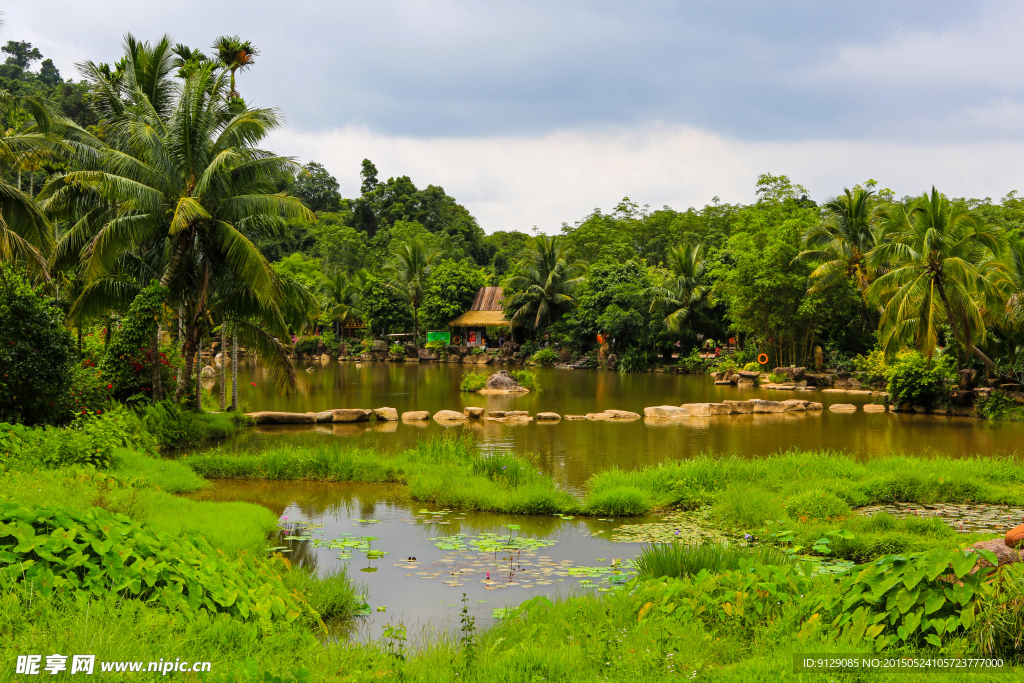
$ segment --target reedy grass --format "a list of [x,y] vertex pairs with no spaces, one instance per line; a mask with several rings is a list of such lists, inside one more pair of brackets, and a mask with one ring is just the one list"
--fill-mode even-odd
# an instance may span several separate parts
[[753,562],[758,565],[770,565],[781,566],[795,563],[792,556],[781,550],[770,546],[743,546],[716,544],[706,544],[692,545],[673,542],[666,544],[652,544],[643,548],[640,555],[633,562],[642,576],[653,578],[692,576],[703,570],[715,573],[739,569],[741,561]]

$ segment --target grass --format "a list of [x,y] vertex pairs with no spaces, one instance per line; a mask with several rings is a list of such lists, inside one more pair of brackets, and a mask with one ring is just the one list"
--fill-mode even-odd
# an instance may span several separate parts
[[698,574],[702,570],[715,573],[740,569],[740,561],[753,562],[758,565],[774,565],[779,566],[793,563],[792,555],[771,546],[754,546],[750,547],[716,544],[702,544],[696,545],[672,543],[670,544],[653,544],[644,548],[634,562],[641,575],[652,578],[689,576]]

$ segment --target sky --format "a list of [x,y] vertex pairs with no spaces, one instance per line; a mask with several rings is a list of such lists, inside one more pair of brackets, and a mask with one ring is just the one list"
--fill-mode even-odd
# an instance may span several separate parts
[[933,185],[953,196],[998,198],[1024,185],[1024,62],[1019,37],[1024,31],[1024,3],[995,1],[806,2],[608,0],[508,1],[405,0],[214,3],[185,0],[162,4],[109,0],[18,0],[0,7],[6,16],[0,40],[29,40],[66,76],[77,77],[74,64],[85,59],[114,62],[125,32],[154,41],[167,32],[176,41],[207,50],[219,34],[236,34],[255,43],[261,51],[252,69],[238,76],[238,89],[250,105],[279,107],[288,121],[265,146],[303,162],[317,160],[338,178],[343,196],[358,195],[360,160],[371,158],[383,178],[408,174],[418,186],[440,185],[473,213],[487,232],[512,229],[554,232],[597,209],[610,210],[625,196],[654,208],[752,201],[759,173],[787,174],[820,201],[871,178],[900,195],[921,193]]

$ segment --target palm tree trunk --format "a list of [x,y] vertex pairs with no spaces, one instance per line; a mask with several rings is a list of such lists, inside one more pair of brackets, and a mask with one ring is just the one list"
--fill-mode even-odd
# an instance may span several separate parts
[[151,396],[153,401],[162,401],[162,393],[161,370],[159,360],[159,347],[160,327],[159,322],[156,326],[154,335],[150,338],[149,345],[149,353],[151,365]]
[[220,388],[219,403],[220,409],[223,413],[226,408],[226,383],[227,357],[225,343],[226,336],[225,331],[226,324],[222,321],[220,332],[220,353],[221,357],[220,380]]
[[936,278],[937,289],[947,313],[947,319],[955,337],[964,347],[968,351],[976,357],[985,365],[987,378],[991,378],[997,376],[997,370],[993,361],[977,347],[973,343],[969,336],[966,338],[962,335],[961,328],[957,323],[955,317],[952,313],[947,299],[941,279]]
[[186,239],[180,239],[175,247],[172,259],[160,281],[161,287],[167,287],[171,279],[178,269],[185,254],[187,243]]
[[196,356],[195,373],[196,384],[194,398],[194,408],[196,412],[202,412],[202,388],[203,376],[202,371],[204,367],[202,364],[202,343],[200,342]]
[[232,361],[231,365],[232,373],[232,391],[231,404],[229,410],[233,411],[237,410],[238,404],[238,349],[237,324],[232,329]]

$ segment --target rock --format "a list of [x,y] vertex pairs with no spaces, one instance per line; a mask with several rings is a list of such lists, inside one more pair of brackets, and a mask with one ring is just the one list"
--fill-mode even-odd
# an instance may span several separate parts
[[485,413],[485,409],[481,407],[464,407],[463,414],[468,418],[473,418],[478,419],[483,417]]
[[832,375],[825,373],[806,373],[805,380],[810,385],[819,387],[830,386],[832,382]]
[[798,382],[804,380],[806,373],[806,367],[778,367],[772,371],[774,374],[786,376],[790,382]]
[[742,387],[753,387],[757,386],[757,380],[741,376],[736,382],[737,386]]
[[373,410],[361,409],[334,409],[332,422],[339,423],[347,423],[368,421],[369,417],[373,414]]
[[417,356],[420,361],[435,361],[438,357],[436,352],[432,349],[422,348],[423,349],[418,349]]
[[499,352],[502,357],[510,357],[520,349],[520,345],[514,342],[510,341],[506,341],[501,347]]
[[505,411],[504,417],[528,417],[530,412],[523,410],[516,410],[514,411]]
[[583,415],[577,415],[567,414],[563,416],[563,419],[571,421],[580,420],[585,420],[587,416]]
[[585,369],[590,367],[590,360],[588,356],[583,356],[575,361],[572,366],[575,369]]
[[427,411],[410,411],[402,413],[401,418],[404,421],[427,421],[430,417],[430,413]]
[[978,383],[978,374],[977,370],[971,369],[964,369],[959,371],[959,379],[958,388],[961,390],[969,390],[975,388]]
[[480,392],[495,393],[521,393],[529,391],[522,386],[513,378],[506,371],[502,370],[492,374],[488,379],[484,389]]
[[536,421],[541,422],[549,422],[558,421],[562,418],[558,413],[548,412],[538,412],[535,417]]
[[316,413],[295,413],[268,411],[260,411],[247,414],[259,424],[316,424]]
[[451,410],[442,410],[437,412],[433,415],[433,419],[438,422],[461,422],[466,420],[468,418],[463,413]]
[[753,404],[749,401],[740,401],[725,400],[722,403],[730,408],[732,414],[749,414],[753,412]]
[[850,404],[833,404],[829,406],[829,410],[833,412],[844,413],[851,413],[856,412],[857,408],[856,405]]
[[685,408],[668,405],[646,407],[644,410],[644,417],[663,418],[687,417],[689,413]]
[[634,412],[614,409],[608,409],[602,412],[610,415],[613,419],[626,420],[635,420],[640,418],[640,415]]
[[819,402],[810,402],[807,407],[807,411],[823,411],[823,404]]
[[716,415],[727,415],[732,413],[731,407],[723,403],[692,403],[690,404],[684,404],[680,407],[687,410],[690,415],[702,417]]
[[391,407],[380,407],[382,408],[372,409],[378,421],[398,421],[398,414],[396,409]]
[[885,405],[877,404],[866,404],[862,406],[865,413],[882,413],[887,412],[887,408]]
[[[978,542],[970,546],[966,551],[977,550],[986,550],[994,553],[997,558],[998,566],[1024,562],[1024,553],[1015,546],[1011,546],[1003,540],[997,539]],[[978,563],[977,567],[990,567],[993,565],[987,560],[982,559]],[[1019,527],[1007,533],[1007,538],[1015,531],[1024,527]]]
[[203,379],[214,379],[216,376],[216,370],[212,366],[208,365],[202,368],[201,375]]
[[846,392],[851,395],[873,395],[874,392],[870,390],[856,389],[851,389]]
[[405,343],[404,348],[406,358],[418,358],[418,349],[415,344],[409,343]]
[[308,373],[314,372],[314,368],[312,367],[307,367],[305,371]]
[[332,358],[329,354],[325,353],[320,356],[319,360],[322,362],[328,362],[332,360]]
[[1004,538],[1004,543],[1011,548],[1018,548],[1024,545],[1024,523],[1008,531]]
[[809,403],[808,401],[793,399],[788,399],[782,402],[786,407],[786,412],[802,411],[806,411]]
[[786,404],[782,402],[759,399],[751,399],[752,409],[752,413],[781,413],[786,412],[787,408]]
[[453,345],[448,345],[446,349],[449,355],[449,361],[453,358],[457,360],[461,360],[462,356],[465,355],[464,347],[457,346]]
[[333,421],[333,410],[327,410],[325,411],[311,413],[316,417],[316,423],[329,423]]
[[714,381],[715,386],[716,385],[732,385],[733,381],[730,379],[720,379]]
[[760,376],[760,372],[758,371],[738,370],[736,373],[742,378],[752,379],[756,381]]
[[617,370],[618,359],[617,354],[612,353],[608,355],[605,365],[606,369],[611,370]]
[[828,389],[823,389],[821,393],[832,393],[836,394],[841,393],[847,393],[847,389],[837,388],[830,388]]
[[373,353],[383,353],[387,354],[388,350],[388,344],[383,340],[373,340],[370,350]]

